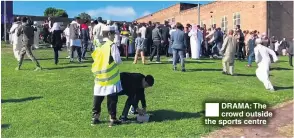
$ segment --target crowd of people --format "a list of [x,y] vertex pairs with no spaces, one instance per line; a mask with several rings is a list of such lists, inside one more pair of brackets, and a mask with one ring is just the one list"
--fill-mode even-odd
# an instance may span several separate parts
[[[138,73],[120,73],[118,66],[122,62],[121,57],[123,55],[127,58],[134,54],[134,64],[137,64],[138,57],[141,56],[143,64],[147,64],[145,56],[150,56],[148,61],[152,62],[156,55],[156,64],[161,62],[161,55],[172,56],[173,70],[177,71],[177,63],[181,62],[181,71],[185,73],[185,58],[190,58],[198,60],[202,57],[215,58],[222,58],[223,74],[228,75],[234,75],[234,65],[235,59],[244,60],[247,58],[248,62],[247,67],[251,67],[254,58],[258,66],[256,73],[257,78],[264,84],[265,88],[271,91],[275,91],[269,79],[270,64],[278,60],[277,55],[289,55],[289,60],[290,66],[292,66],[293,46],[293,41],[288,42],[285,38],[281,41],[276,40],[275,37],[268,38],[265,33],[261,34],[257,31],[242,31],[240,25],[236,25],[234,30],[223,31],[214,25],[207,29],[206,26],[192,25],[188,24],[184,26],[180,23],[171,24],[165,21],[163,25],[149,21],[148,23],[121,23],[116,22],[112,23],[109,19],[105,23],[100,16],[94,21],[83,20],[77,17],[63,30],[60,23],[51,21],[51,17],[43,26],[47,33],[43,36],[44,41],[52,44],[55,57],[54,63],[58,65],[59,51],[61,51],[64,43],[67,49],[69,61],[73,63],[76,51],[79,63],[87,60],[86,56],[88,51],[92,51],[91,55],[93,59],[92,71],[95,75],[94,95],[92,124],[96,124],[100,122],[101,103],[106,95],[107,97],[107,104],[110,117],[110,126],[123,122],[127,120],[127,113],[132,105],[133,112],[138,112],[142,114],[146,113],[146,104],[144,92],[144,88],[153,86],[154,82],[154,78],[150,75],[145,75]],[[32,47],[38,47],[39,41],[39,33],[35,23],[30,20],[26,17],[21,18],[16,18],[11,30],[14,55],[19,64],[16,70],[20,70],[25,53],[36,65],[36,70],[42,69],[32,52]],[[117,99],[119,95],[126,95],[129,97],[119,121],[116,117],[116,111]],[[138,101],[142,102],[142,110],[138,108]]]

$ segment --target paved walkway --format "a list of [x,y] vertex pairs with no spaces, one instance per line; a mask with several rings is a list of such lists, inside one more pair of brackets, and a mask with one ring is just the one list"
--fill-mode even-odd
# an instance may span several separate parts
[[222,128],[222,129],[215,131],[202,138],[256,138],[289,138],[294,136],[293,131],[293,101],[289,101],[289,102],[284,103],[273,108],[269,110],[273,112],[274,116],[270,121],[268,125],[260,126],[237,126],[233,127],[231,126]]

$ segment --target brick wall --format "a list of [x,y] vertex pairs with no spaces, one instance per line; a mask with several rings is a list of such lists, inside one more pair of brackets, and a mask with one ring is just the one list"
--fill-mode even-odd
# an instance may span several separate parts
[[269,3],[268,1],[268,6],[269,10],[268,15],[268,20],[269,34],[270,36],[274,36],[280,40],[283,38],[285,38],[288,40],[292,40],[293,38],[293,1],[270,1]]
[[146,24],[148,21],[157,22],[163,23],[165,19],[166,20],[170,18],[170,19],[172,18],[180,12],[180,5],[178,4],[175,5],[171,6],[163,10],[161,10],[157,12],[151,14],[138,19],[136,21],[141,23],[145,22]]
[[[266,32],[266,23],[267,13],[266,11],[267,5],[265,1],[239,1],[241,2],[235,1],[217,1],[201,6],[200,9],[201,21],[208,26],[210,25],[211,16],[213,16],[217,27],[221,27],[221,20],[223,16],[227,16],[228,29],[234,29],[233,22],[233,13],[238,12],[240,13],[240,22],[242,30],[257,30],[261,32]],[[197,7],[186,10],[180,12],[178,9],[179,5],[174,6],[169,8],[165,10],[159,11],[159,14],[155,13],[152,17],[148,16],[137,20],[139,22],[143,22],[154,21],[163,23],[163,21],[169,18],[173,18],[174,16],[176,22],[180,22],[183,24],[191,23],[189,24],[198,24],[198,11]]]

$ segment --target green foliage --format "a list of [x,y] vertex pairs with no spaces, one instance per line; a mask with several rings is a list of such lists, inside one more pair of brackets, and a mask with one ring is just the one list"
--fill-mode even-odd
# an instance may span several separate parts
[[44,12],[44,16],[48,16],[59,17],[66,17],[67,19],[68,15],[66,11],[62,9],[58,9],[51,7],[47,8]]
[[84,12],[82,13],[81,13],[77,16],[80,17],[83,21],[87,20],[90,21],[91,20],[91,16],[88,14]]

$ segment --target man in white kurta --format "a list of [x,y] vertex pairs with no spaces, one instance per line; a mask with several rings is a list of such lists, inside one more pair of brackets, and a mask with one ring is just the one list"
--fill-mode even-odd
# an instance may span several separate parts
[[66,45],[68,53],[68,55],[69,56],[65,57],[69,59],[71,55],[70,41],[70,36],[69,38],[70,32],[69,28],[70,24],[69,23],[64,31],[64,34],[66,38]]
[[[112,84],[104,86],[100,85],[99,83],[95,83],[94,88],[94,103],[92,113],[93,111],[92,124],[93,125],[97,124],[101,121],[99,119],[101,111],[101,103],[102,103],[105,96],[107,96],[107,103],[108,111],[110,115],[110,122],[109,127],[116,124],[121,124],[119,123],[121,122],[116,119],[116,106],[118,98],[118,97],[117,93],[122,92],[122,87],[120,79],[116,84]],[[102,47],[106,46],[104,44],[111,42],[110,56],[109,60],[113,59],[114,64],[113,68],[116,65],[121,64],[122,60],[121,59],[119,50],[117,46],[113,43],[115,32],[115,28],[111,26],[105,26],[101,28],[103,38],[101,42],[101,47]],[[97,58],[103,57],[103,55],[97,55],[96,53],[98,49],[96,49],[92,54],[92,56],[94,60],[94,62],[92,66],[92,71],[95,70],[95,66],[97,61],[96,57]],[[100,61],[98,64],[102,64]],[[113,63],[109,63],[109,65],[111,64]]]
[[22,48],[22,33],[19,37],[17,36],[18,28],[19,27],[21,26],[20,18],[18,17],[13,24],[10,30],[11,35],[12,33],[12,39],[13,49],[14,57],[18,60],[16,61],[20,61],[20,52]]
[[191,58],[194,59],[198,59],[200,58],[201,44],[203,40],[203,35],[200,29],[200,26],[198,26],[194,25],[192,30],[189,32],[188,36],[190,36],[190,40],[191,52]]
[[34,42],[33,47],[37,49],[39,48],[39,41],[40,29],[38,28],[38,24],[35,20],[33,26],[35,30],[34,31]]
[[269,54],[270,55],[273,57],[273,61],[276,62],[278,59],[274,51],[270,49],[265,46],[261,45],[262,41],[259,37],[257,40],[256,38],[256,42],[257,46],[254,49],[256,64],[257,62],[258,67],[256,71],[256,75],[259,80],[263,83],[266,89],[271,91],[275,91],[273,86],[269,79],[269,73],[271,61]]
[[93,30],[94,40],[93,39],[94,48],[95,50],[95,47],[99,46],[103,40],[101,39],[103,39],[102,32],[102,27],[107,25],[103,24],[105,23],[101,23],[104,21],[102,21],[102,17],[98,17],[97,22],[98,20],[98,24],[94,26]]

